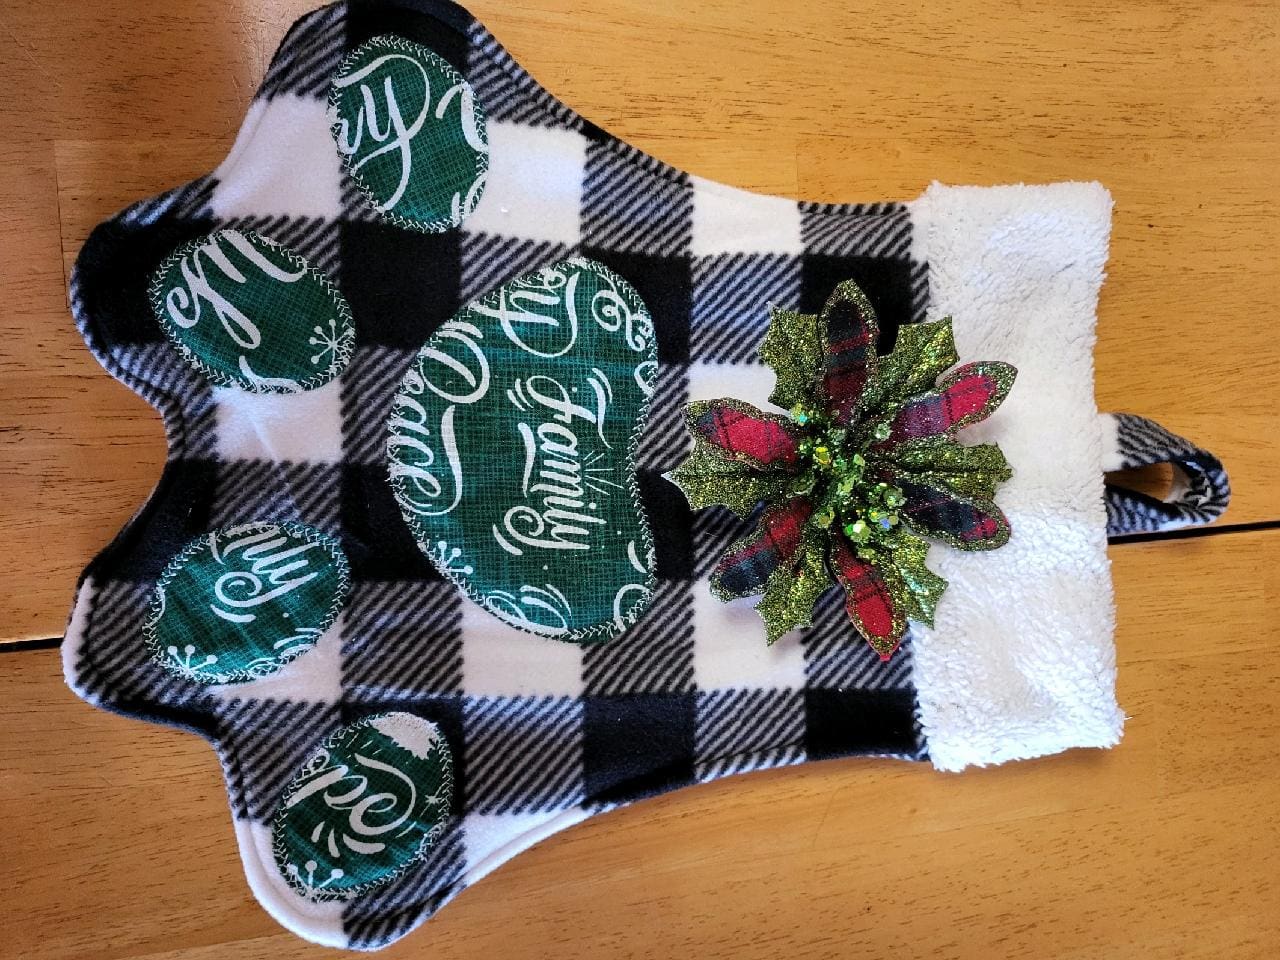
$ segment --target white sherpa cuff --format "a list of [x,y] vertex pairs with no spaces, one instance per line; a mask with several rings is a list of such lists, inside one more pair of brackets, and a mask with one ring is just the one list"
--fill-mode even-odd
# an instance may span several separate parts
[[921,720],[934,764],[944,771],[1039,756],[1074,747],[1114,746],[1122,734],[1123,715],[1115,700],[1114,603],[1108,563],[1103,485],[1103,427],[1095,406],[1092,362],[1098,297],[1107,257],[1112,199],[1099,183],[1065,183],[1039,186],[953,187],[935,183],[912,205],[916,242],[914,257],[929,263],[930,320],[952,315],[961,362],[995,356],[1018,367],[1018,382],[1000,411],[968,432],[967,442],[997,441],[1015,470],[999,494],[1014,535],[1001,551],[974,553],[934,549],[929,565],[951,584],[946,603],[939,605],[935,627],[914,629],[914,669]]

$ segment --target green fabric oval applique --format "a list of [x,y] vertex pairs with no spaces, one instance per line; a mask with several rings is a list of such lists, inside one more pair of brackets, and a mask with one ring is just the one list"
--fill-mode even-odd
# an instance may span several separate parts
[[274,819],[272,845],[278,868],[291,886],[310,900],[344,900],[389,881],[422,857],[447,827],[453,791],[452,757],[447,742],[436,724],[409,713],[391,712],[361,719],[328,737],[289,785]]
[[417,542],[434,564],[488,611],[514,626],[540,635],[576,642],[603,641],[627,629],[652,598],[654,559],[650,532],[637,487],[634,459],[657,372],[654,331],[649,311],[629,283],[596,262],[573,258],[517,278],[464,308],[430,338],[407,372],[392,405],[388,446],[390,484]]
[[210,684],[248,682],[268,675],[310,650],[335,620],[346,598],[349,584],[349,564],[337,541],[311,526],[287,523],[250,523],[216,530],[196,538],[168,564],[154,590],[143,634],[154,658],[163,666],[189,680]]
[[162,327],[189,363],[215,384],[258,393],[294,393],[319,387],[336,377],[349,362],[354,346],[354,326],[348,305],[329,279],[294,252],[249,230],[223,229],[191,242],[172,253],[152,275],[149,292],[152,307]]
[[359,188],[377,211],[400,226],[425,232],[442,232],[458,226],[475,208],[484,190],[489,154],[484,112],[469,83],[448,62],[424,46],[388,34],[368,40],[346,58],[332,84],[330,99],[331,130],[339,153]]

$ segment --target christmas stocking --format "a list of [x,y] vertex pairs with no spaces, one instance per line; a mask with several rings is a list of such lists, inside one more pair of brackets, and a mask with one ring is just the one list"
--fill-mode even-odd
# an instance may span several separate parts
[[[1097,183],[975,188],[934,185],[911,203],[817,204],[746,192],[683,173],[620,142],[548,95],[463,9],[437,0],[352,2],[307,14],[285,36],[227,159],[208,176],[128,208],[92,232],[75,268],[70,300],[86,342],[105,367],[161,411],[169,458],[151,499],[83,573],[63,650],[68,683],[93,705],[203,733],[219,750],[247,879],[263,906],[292,931],[323,944],[375,949],[404,935],[470,883],[546,835],[640,797],[743,771],[853,754],[929,761],[945,771],[1118,741],[1107,537],[1212,521],[1227,505],[1227,479],[1215,458],[1138,416],[1098,416],[1093,399],[1091,351],[1112,203]],[[1172,461],[1181,479],[1167,502],[1104,485],[1103,469]]]

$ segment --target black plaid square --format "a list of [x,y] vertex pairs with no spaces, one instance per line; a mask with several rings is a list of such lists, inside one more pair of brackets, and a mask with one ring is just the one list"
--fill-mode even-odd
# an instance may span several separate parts
[[412,930],[421,920],[435,912],[462,889],[466,862],[465,828],[462,822],[455,820],[448,825],[444,833],[431,847],[424,859],[387,886],[374,889],[352,901],[344,908],[343,925],[352,950],[369,950],[382,946]]
[[478,814],[517,813],[564,809],[579,804],[583,797],[583,756],[582,701],[567,697],[519,698],[470,698],[465,707],[468,790],[465,808]]
[[758,768],[766,764],[775,765],[798,762],[805,758],[805,696],[801,690],[731,689],[700,692],[698,698],[696,745],[697,777],[702,780]]
[[114,220],[98,225],[85,242],[75,267],[80,316],[91,318],[95,349],[115,350],[127,345],[167,341],[151,306],[147,293],[152,273],[178,247],[211,231],[216,224],[209,218],[180,219],[170,216],[140,224]]
[[402,517],[390,486],[385,466],[347,464],[342,467],[342,524],[343,546],[351,566],[352,576],[358,580],[441,580],[441,576],[418,547]]
[[684,253],[688,251],[692,236],[693,192],[688,176],[671,170],[655,162],[621,150],[607,139],[594,139],[588,144],[582,204],[582,238],[588,246],[621,251],[661,254]]
[[156,581],[170,559],[192,539],[210,529],[209,521],[216,481],[216,465],[214,461],[194,460],[170,460],[147,508],[138,514],[124,533],[111,542],[93,562],[90,572],[107,571],[113,579]]
[[340,726],[339,710],[335,704],[264,699],[235,699],[215,704],[213,709],[218,737],[218,748],[225,768],[232,809],[236,818],[270,822],[289,782],[324,739]]
[[216,483],[209,524],[219,527],[249,522],[291,520],[311,525],[332,535],[339,534],[341,481],[342,472],[340,465],[262,460],[220,460],[216,467]]
[[805,692],[806,733],[805,746],[809,760],[852,755],[912,754],[919,749],[914,721],[915,695],[913,690],[819,689],[808,688]]
[[693,690],[693,625],[690,584],[681,581],[658,580],[649,607],[637,623],[621,635],[605,643],[585,647],[583,657],[585,690],[588,695],[599,694],[684,692]]
[[655,694],[584,697],[584,740],[583,753],[586,801],[588,805],[614,805],[693,782],[697,699],[695,694]]
[[880,329],[878,352],[883,354],[893,349],[899,324],[914,318],[916,313],[913,297],[912,264],[908,259],[893,260],[874,257],[807,254],[803,258],[801,282],[800,309],[805,312],[819,313],[837,284],[851,278],[865,291],[875,310]]
[[656,574],[659,579],[672,581],[692,579],[694,568],[692,525],[692,512],[682,492],[659,473],[649,470],[638,470],[637,477],[641,498],[653,535],[656,557]]
[[793,308],[798,303],[800,288],[800,259],[788,254],[732,254],[698,257],[693,260],[693,290],[690,341],[691,357],[701,363],[745,364],[757,362],[758,351],[768,327],[771,306]]
[[462,694],[461,596],[452,582],[415,580],[411,581],[367,581],[354,583],[342,617],[342,686],[345,698],[354,701]]
[[341,376],[341,408],[344,461],[351,464],[380,465],[387,461],[388,424],[393,400],[405,373],[415,357],[414,351],[384,347],[364,347],[356,349],[348,366]]
[[341,288],[355,319],[357,345],[364,346],[378,345],[417,352],[429,336],[461,308],[460,232],[425,234],[380,222],[347,222],[341,223]]
[[649,310],[654,324],[659,363],[663,365],[687,364],[690,359],[690,318],[692,307],[692,257],[674,252],[663,255],[620,251],[613,248],[584,244],[580,252],[584,256],[602,263],[623,277],[634,287]]
[[394,34],[423,45],[444,59],[460,73],[466,74],[468,55],[468,29],[471,19],[466,11],[450,3],[382,2],[363,2],[358,1],[346,4],[346,46],[350,51],[376,36]]

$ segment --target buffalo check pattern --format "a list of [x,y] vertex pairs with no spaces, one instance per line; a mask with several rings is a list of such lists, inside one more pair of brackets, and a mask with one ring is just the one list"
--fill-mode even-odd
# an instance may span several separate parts
[[[549,96],[461,7],[421,1],[338,3],[308,14],[289,30],[250,109],[247,138],[215,173],[132,207],[94,230],[71,281],[72,307],[89,346],[108,370],[147,398],[164,415],[171,456],[147,507],[85,571],[69,635],[71,683],[84,698],[109,709],[200,731],[215,743],[223,761],[233,814],[239,821],[268,822],[286,784],[316,743],[348,721],[385,710],[408,710],[439,723],[453,751],[457,785],[452,827],[420,866],[343,907],[341,935],[352,947],[375,948],[402,936],[513,851],[591,813],[686,784],[749,770],[847,754],[923,758],[908,645],[886,664],[851,632],[834,591],[819,606],[814,627],[766,648],[750,600],[721,603],[707,584],[714,560],[745,527],[725,510],[691,512],[681,493],[663,478],[687,453],[682,407],[691,399],[729,394],[764,403],[770,377],[756,359],[771,304],[816,311],[837,282],[851,277],[868,293],[880,314],[886,350],[900,322],[921,321],[928,303],[927,265],[912,260],[912,220],[902,204],[822,205],[749,194],[682,173],[619,142]],[[397,381],[426,337],[470,299],[530,269],[574,253],[600,260],[635,285],[654,317],[661,363],[657,391],[639,453],[640,489],[655,536],[659,584],[648,614],[617,641],[586,648],[530,637],[479,611],[432,568],[415,546],[391,495],[383,462],[385,423]],[[212,691],[169,674],[149,660],[139,630],[151,589],[168,559],[189,539],[220,524],[265,519],[305,521],[341,539],[351,565],[353,587],[343,614],[313,651],[271,679]],[[150,270],[182,242],[227,225],[245,226],[295,248],[335,280],[351,307],[357,330],[356,355],[337,381],[299,397],[261,396],[212,387],[186,366],[152,319],[144,291]],[[397,33],[434,50],[467,76],[487,111],[493,156],[484,200],[460,229],[438,235],[406,231],[376,218],[343,172],[324,120],[328,80],[346,53],[374,35]]]

